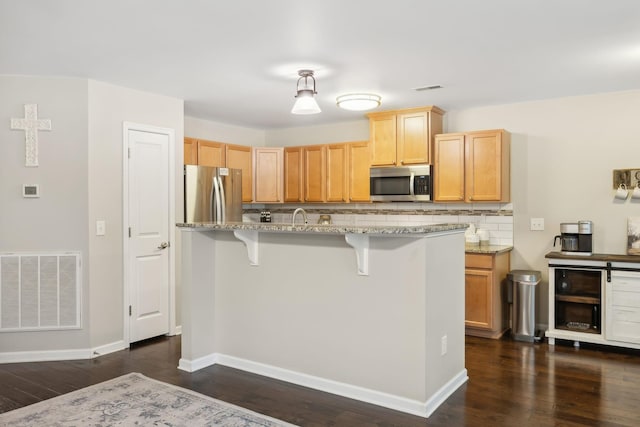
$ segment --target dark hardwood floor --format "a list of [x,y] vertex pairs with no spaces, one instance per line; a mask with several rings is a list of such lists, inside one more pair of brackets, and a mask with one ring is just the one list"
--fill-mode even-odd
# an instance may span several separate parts
[[103,356],[93,360],[5,364],[0,365],[0,412],[5,412],[131,372],[139,372],[150,377],[187,388],[280,419],[302,426],[593,426],[640,426],[640,352],[584,345],[577,350],[569,343],[553,346],[515,342],[509,339],[499,341],[470,337],[466,341],[466,364],[470,379],[429,418],[425,419],[221,366],[213,366],[191,374],[176,369],[180,352],[180,337],[162,337],[135,345],[131,349]]

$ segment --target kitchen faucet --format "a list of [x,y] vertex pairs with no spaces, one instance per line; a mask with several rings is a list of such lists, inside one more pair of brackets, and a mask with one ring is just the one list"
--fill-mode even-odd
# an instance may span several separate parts
[[295,226],[295,223],[296,217],[298,213],[302,213],[304,224],[308,224],[308,220],[306,212],[303,208],[298,208],[294,210],[292,222],[292,226]]

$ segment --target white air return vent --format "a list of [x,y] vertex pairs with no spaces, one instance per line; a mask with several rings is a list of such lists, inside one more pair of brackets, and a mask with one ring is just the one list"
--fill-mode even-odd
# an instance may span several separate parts
[[81,258],[79,253],[44,254],[0,254],[0,332],[75,329],[80,328],[81,312]]

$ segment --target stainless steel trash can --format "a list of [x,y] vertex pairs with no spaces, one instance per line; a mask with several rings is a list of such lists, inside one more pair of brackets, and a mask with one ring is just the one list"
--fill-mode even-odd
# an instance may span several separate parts
[[527,270],[512,270],[507,276],[509,288],[509,301],[511,304],[511,321],[512,319],[511,332],[512,336],[515,340],[531,342],[535,341],[535,296],[537,286],[541,279],[541,274],[539,271]]

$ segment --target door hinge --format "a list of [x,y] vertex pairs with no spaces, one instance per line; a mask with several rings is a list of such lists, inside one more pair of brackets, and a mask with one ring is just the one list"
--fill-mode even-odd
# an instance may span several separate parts
[[129,309],[129,316],[133,315],[132,314],[132,307],[130,304]]
[[126,149],[128,150],[128,158],[131,158],[131,148]]
[[128,227],[128,236],[130,239],[131,235],[131,227]]

